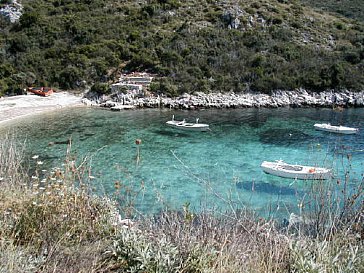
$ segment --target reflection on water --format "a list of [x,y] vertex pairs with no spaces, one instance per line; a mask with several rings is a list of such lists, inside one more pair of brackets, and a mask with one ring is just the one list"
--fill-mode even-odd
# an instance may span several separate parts
[[297,190],[292,187],[284,186],[277,186],[277,185],[264,182],[253,182],[247,181],[249,182],[240,182],[236,184],[236,185],[238,189],[243,189],[249,191],[261,193],[271,194],[278,195],[294,195],[298,194]]
[[[334,173],[341,178],[350,167],[352,186],[361,181],[363,172],[364,152],[364,109],[347,109],[342,112],[336,112],[330,109],[252,109],[222,110],[213,109],[194,111],[149,109],[134,111],[113,112],[102,109],[69,109],[22,119],[11,125],[0,129],[0,134],[5,134],[9,129],[15,131],[18,138],[27,141],[27,156],[39,155],[44,162],[44,168],[61,165],[64,160],[68,142],[72,140],[72,151],[80,161],[85,157],[92,159],[90,165],[92,169],[93,185],[99,193],[115,194],[115,182],[120,183],[124,188],[128,188],[137,209],[143,212],[157,212],[163,205],[172,208],[180,208],[188,201],[192,208],[213,207],[228,208],[232,203],[236,206],[250,206],[259,211],[264,211],[273,204],[279,202],[285,209],[276,213],[286,213],[287,208],[297,209],[297,196],[303,194],[309,187],[303,182],[298,183],[263,173],[259,166],[263,160],[271,161],[281,159],[289,163],[323,166],[333,168]],[[173,115],[176,119],[199,120],[210,125],[211,132],[193,132],[179,131],[164,125]],[[339,135],[314,130],[313,125],[318,122],[327,122],[361,128],[358,135]],[[136,161],[137,149],[135,139],[143,140],[139,147],[140,158]]]

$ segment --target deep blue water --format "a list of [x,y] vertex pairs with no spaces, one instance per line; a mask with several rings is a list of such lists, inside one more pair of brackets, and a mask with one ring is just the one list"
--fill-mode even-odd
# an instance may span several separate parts
[[[61,110],[54,112],[21,119],[0,129],[0,135],[10,130],[15,131],[18,138],[27,141],[27,156],[39,155],[39,160],[45,161],[42,167],[46,169],[52,166],[61,166],[65,158],[68,139],[72,138],[72,151],[79,162],[86,157],[91,167],[92,183],[97,192],[117,195],[121,204],[131,200],[139,212],[152,213],[164,207],[180,210],[187,201],[192,209],[211,208],[223,209],[249,207],[263,213],[285,214],[297,211],[299,201],[305,193],[311,189],[312,181],[293,180],[276,177],[263,173],[260,167],[261,162],[265,160],[272,161],[280,159],[292,163],[329,167],[333,169],[336,178],[325,182],[336,186],[337,180],[344,181],[345,171],[349,173],[348,183],[352,189],[362,181],[364,166],[364,109],[346,109],[342,112],[337,112],[331,109],[301,108],[259,109],[254,108],[221,110],[215,109],[192,111],[151,109],[117,112],[96,108],[77,108]],[[201,123],[210,123],[211,132],[181,132],[165,126],[165,122],[171,118],[173,114],[178,119],[185,119],[192,121],[199,117]],[[313,125],[318,122],[327,122],[360,128],[359,135],[339,135],[315,130]],[[121,184],[120,195],[115,188],[115,183]],[[141,139],[141,145],[135,145],[135,139]],[[137,161],[137,149],[139,149],[139,161]]]

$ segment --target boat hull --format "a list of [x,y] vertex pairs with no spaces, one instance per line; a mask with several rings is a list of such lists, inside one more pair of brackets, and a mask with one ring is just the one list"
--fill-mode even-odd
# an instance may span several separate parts
[[44,87],[29,87],[28,90],[30,92],[37,95],[46,97],[47,96],[51,96],[49,95],[53,94],[53,89]]
[[358,131],[358,129],[344,126],[335,126],[328,124],[314,124],[315,129],[318,130],[334,133],[343,134],[356,134]]
[[261,165],[262,170],[266,173],[277,176],[287,178],[305,180],[323,180],[331,178],[332,174],[330,169],[323,168],[310,166],[295,165],[291,165],[280,161],[276,162],[272,162],[264,161]]
[[176,121],[172,120],[166,122],[166,125],[180,130],[193,131],[206,131],[210,130],[208,124],[196,123],[190,123],[182,121]]

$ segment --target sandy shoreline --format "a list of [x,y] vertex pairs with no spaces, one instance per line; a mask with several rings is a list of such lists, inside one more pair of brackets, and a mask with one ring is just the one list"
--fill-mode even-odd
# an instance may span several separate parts
[[82,96],[63,91],[56,92],[47,97],[43,97],[30,93],[18,96],[0,98],[0,124],[11,121],[18,118],[41,113],[53,111],[66,107],[87,106],[100,106],[118,110],[140,108],[154,108],[163,107],[171,109],[194,109],[207,108],[270,107],[331,107],[335,106],[348,107],[352,106],[357,107],[364,107],[364,91],[360,92],[355,92],[345,91],[337,93],[330,91],[318,93],[310,93],[303,89],[292,91],[276,91],[272,95],[262,94],[253,94],[247,93],[241,94],[229,93],[225,94],[219,93],[214,93],[208,94],[200,93],[196,95],[185,94],[175,98],[150,96],[152,97],[135,98],[132,94],[122,94],[123,103],[111,100],[114,99],[109,96],[105,96],[88,99]]
[[46,97],[42,97],[31,93],[24,95],[9,97],[4,97],[0,98],[0,124],[14,120],[23,117],[35,114],[52,111],[66,107],[82,106],[83,105],[81,101],[82,97],[71,94],[67,92],[55,92],[50,96]]

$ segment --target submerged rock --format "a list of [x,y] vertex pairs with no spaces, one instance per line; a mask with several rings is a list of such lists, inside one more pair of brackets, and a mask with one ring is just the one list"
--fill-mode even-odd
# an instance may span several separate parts
[[294,195],[298,193],[295,189],[285,186],[280,186],[268,183],[262,182],[258,183],[250,182],[240,182],[236,184],[236,185],[238,189],[243,189],[248,191],[264,193],[276,195]]

